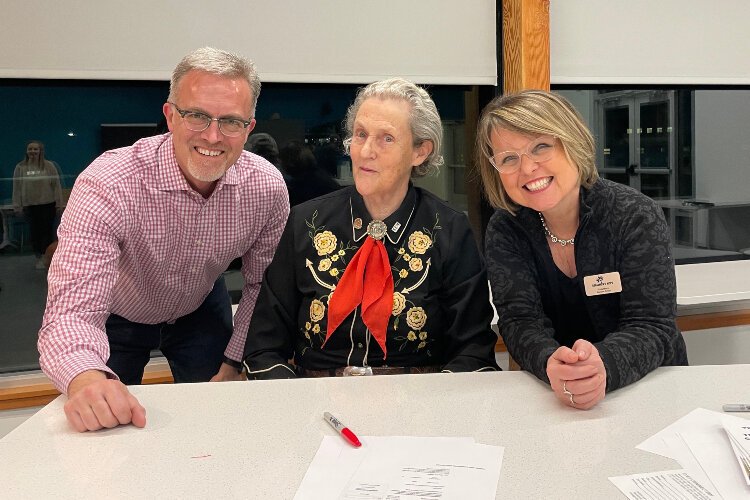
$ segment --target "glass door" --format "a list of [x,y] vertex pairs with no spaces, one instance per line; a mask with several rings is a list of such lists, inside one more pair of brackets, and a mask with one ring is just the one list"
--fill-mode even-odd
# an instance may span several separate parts
[[673,171],[676,142],[673,127],[675,115],[674,93],[666,91],[624,91],[598,94],[595,99],[598,118],[598,135],[602,146],[599,152],[598,163],[601,177],[628,185],[653,198],[672,198],[674,191]]

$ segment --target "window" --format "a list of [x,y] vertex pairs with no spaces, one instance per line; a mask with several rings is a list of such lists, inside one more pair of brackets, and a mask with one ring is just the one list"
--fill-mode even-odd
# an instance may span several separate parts
[[672,231],[673,253],[677,264],[748,258],[750,254],[750,192],[746,187],[750,179],[750,133],[745,125],[750,115],[750,88],[577,88],[563,86],[553,89],[570,99],[586,119],[597,141],[597,163],[601,177],[629,185],[654,199],[662,206]]

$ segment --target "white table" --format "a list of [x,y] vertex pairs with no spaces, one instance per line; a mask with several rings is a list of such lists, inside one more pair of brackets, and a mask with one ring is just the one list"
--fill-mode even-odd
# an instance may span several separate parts
[[331,411],[360,435],[471,436],[479,442],[506,447],[497,498],[510,499],[549,498],[587,499],[618,498],[620,493],[606,478],[610,476],[679,468],[674,461],[634,449],[635,445],[698,406],[717,411],[726,402],[748,402],[747,381],[750,377],[750,365],[661,368],[638,383],[615,392],[593,410],[585,412],[559,405],[547,387],[526,372],[414,375],[148,386],[132,388],[148,411],[148,426],[143,430],[130,426],[79,435],[68,428],[62,410],[65,398],[58,398],[0,441],[0,495],[4,498],[236,498],[285,499],[293,496],[324,435],[333,435],[333,430],[323,422],[322,412]]

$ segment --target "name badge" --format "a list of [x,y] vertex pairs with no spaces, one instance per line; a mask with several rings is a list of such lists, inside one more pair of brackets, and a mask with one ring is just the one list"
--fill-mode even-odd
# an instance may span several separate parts
[[622,286],[619,272],[611,272],[602,274],[587,276],[584,277],[584,287],[587,296],[594,296],[615,293],[620,293],[622,290]]

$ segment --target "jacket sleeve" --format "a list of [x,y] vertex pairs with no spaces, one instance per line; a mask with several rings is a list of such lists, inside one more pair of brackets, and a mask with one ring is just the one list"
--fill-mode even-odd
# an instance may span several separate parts
[[440,294],[440,300],[446,312],[447,326],[446,330],[448,361],[443,368],[444,371],[458,372],[486,370],[499,370],[495,360],[494,348],[498,337],[492,330],[490,325],[493,314],[490,306],[487,274],[466,217],[462,216],[454,219],[450,233],[450,250],[443,267],[444,286]]
[[294,211],[288,220],[271,263],[265,270],[260,290],[248,331],[244,353],[244,360],[250,379],[296,378],[294,369],[288,361],[293,357],[294,345],[294,336],[297,329],[297,318],[301,300],[296,281],[294,246]]
[[[687,365],[687,356],[684,340],[676,325],[676,282],[668,228],[661,209],[649,199],[642,197],[634,197],[612,207],[611,218],[625,221],[613,235],[620,241],[618,269],[622,285],[620,297],[620,315],[616,330],[608,334],[605,339],[596,344],[607,370],[607,391],[611,391],[636,381],[661,365]],[[596,322],[598,318],[592,316],[592,321]]]
[[14,172],[13,181],[12,203],[14,207],[19,209],[24,207],[23,192],[23,166],[19,163],[15,168]]
[[490,220],[486,234],[485,252],[494,303],[498,312],[498,328],[510,355],[525,370],[529,371],[542,381],[549,382],[546,372],[547,360],[560,345],[554,338],[554,330],[551,322],[544,313],[538,281],[538,272],[529,243],[513,226],[509,218],[514,215],[497,210]]
[[55,200],[55,204],[58,209],[62,208],[63,200],[62,196],[61,175],[59,165],[55,162],[50,161],[48,167],[49,172],[51,187],[53,191]]

